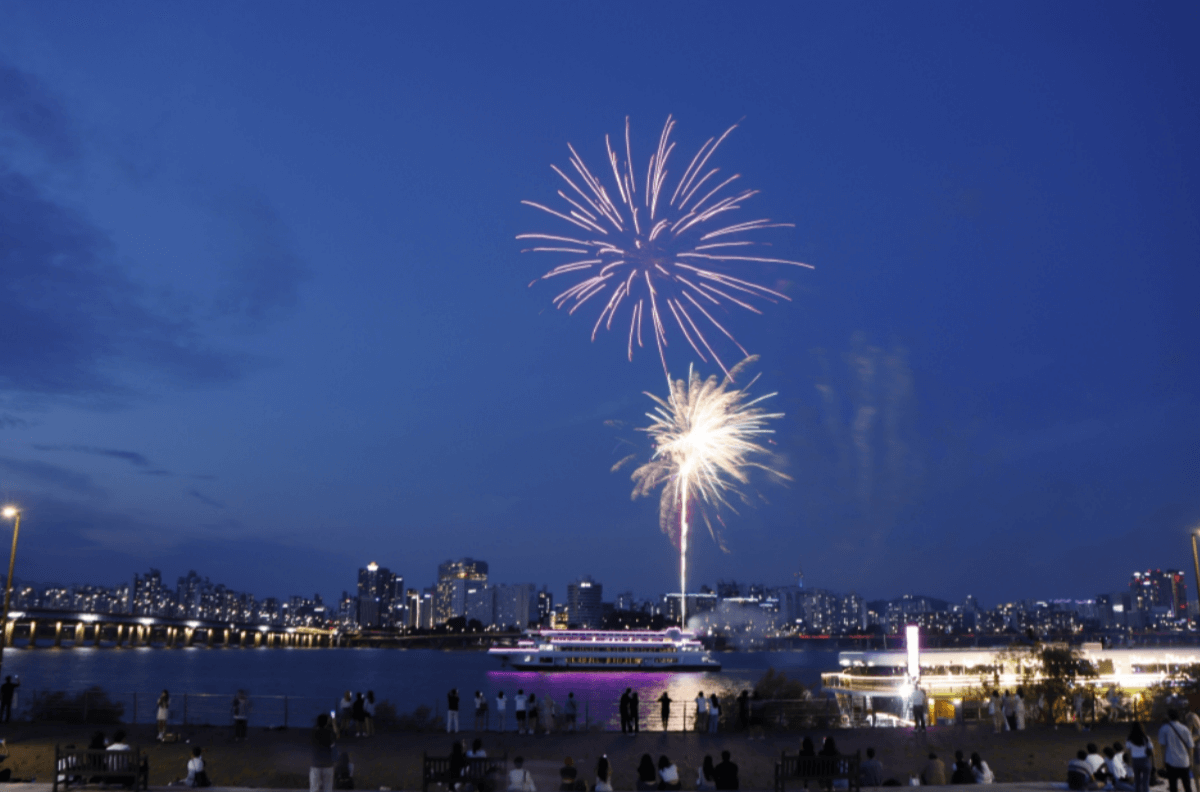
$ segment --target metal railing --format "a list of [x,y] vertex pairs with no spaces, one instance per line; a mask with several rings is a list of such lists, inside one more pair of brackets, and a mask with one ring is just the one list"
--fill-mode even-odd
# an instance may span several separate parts
[[[91,724],[147,724],[156,722],[157,696],[148,692],[110,692],[93,688],[82,692],[22,691],[14,714],[15,718]],[[850,714],[843,711],[834,699],[752,700],[747,724],[742,722],[736,701],[728,698],[719,716],[719,732],[743,729],[783,730],[807,728],[833,728],[850,724]],[[278,695],[251,695],[248,719],[252,729],[307,727],[317,714],[332,710],[326,697]],[[177,693],[171,698],[169,728],[232,725],[232,696],[226,693]],[[707,730],[707,719],[698,719],[694,701],[673,702],[664,724],[660,705],[656,702],[639,704],[637,728],[645,732]],[[376,720],[378,729],[394,728],[443,730],[446,726],[445,709],[439,702],[422,708],[424,717],[416,717],[414,712],[395,712],[388,702],[379,702]],[[621,729],[617,703],[606,698],[579,697],[575,730],[615,731]],[[549,716],[543,700],[537,725],[539,731],[563,731],[569,728],[562,701],[556,701],[555,716]],[[480,730],[497,731],[503,724],[493,702],[489,702],[489,709],[479,722]],[[459,731],[476,731],[476,714],[470,701],[459,711]],[[504,717],[503,729],[515,732],[517,724],[511,700]]]

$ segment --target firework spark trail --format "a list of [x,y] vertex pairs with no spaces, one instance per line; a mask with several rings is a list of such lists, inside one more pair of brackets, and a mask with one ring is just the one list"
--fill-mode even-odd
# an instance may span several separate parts
[[[766,426],[769,420],[782,417],[783,413],[768,413],[761,404],[775,393],[751,399],[748,390],[757,378],[741,388],[731,387],[740,371],[758,358],[748,357],[719,380],[714,375],[704,380],[691,368],[687,380],[668,380],[670,393],[666,400],[648,393],[658,406],[648,416],[652,424],[642,429],[654,439],[655,450],[650,461],[633,470],[633,499],[647,495],[660,487],[660,523],[665,533],[674,533],[675,515],[679,514],[680,571],[684,628],[686,624],[686,593],[689,502],[699,499],[715,511],[725,506],[736,513],[729,499],[735,496],[744,499],[737,487],[748,483],[748,472],[755,467],[786,480],[786,475],[752,458],[771,454],[759,439],[774,432]],[[703,510],[698,508],[715,539],[720,540]],[[613,466],[614,471],[630,460],[631,456]]]
[[705,305],[712,307],[736,306],[761,315],[751,300],[774,302],[791,299],[781,292],[714,268],[742,267],[751,264],[788,264],[812,269],[810,265],[791,260],[733,253],[762,243],[737,237],[751,232],[793,225],[758,219],[722,225],[721,215],[736,210],[759,191],[747,189],[720,197],[723,191],[741,177],[738,173],[718,181],[719,168],[708,168],[709,159],[737,125],[700,147],[672,189],[666,189],[668,160],[676,144],[669,139],[676,122],[669,115],[653,155],[649,159],[641,196],[630,147],[630,124],[626,118],[624,161],[605,135],[606,152],[616,190],[612,195],[569,143],[569,162],[575,178],[556,165],[550,166],[569,188],[556,193],[567,204],[558,209],[528,199],[525,204],[575,226],[574,236],[544,233],[523,233],[516,238],[538,241],[528,252],[548,253],[569,258],[531,283],[577,272],[582,279],[553,298],[554,307],[573,313],[596,296],[603,306],[590,334],[593,341],[600,329],[610,330],[620,309],[628,307],[628,358],[633,360],[634,346],[643,347],[642,325],[645,312],[650,311],[650,329],[666,373],[667,315],[703,362],[710,356],[727,376],[731,373],[703,332],[713,326],[745,356],[747,352]]

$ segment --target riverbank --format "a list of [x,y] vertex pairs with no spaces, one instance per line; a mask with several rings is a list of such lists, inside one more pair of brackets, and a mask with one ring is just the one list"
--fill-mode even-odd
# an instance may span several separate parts
[[[667,755],[678,765],[685,789],[691,788],[706,753],[719,762],[721,750],[729,750],[739,767],[742,789],[771,789],[774,764],[781,751],[794,752],[806,733],[819,745],[826,732],[783,732],[752,740],[744,734],[646,733],[632,737],[608,731],[530,736],[465,731],[456,736],[469,742],[479,736],[490,755],[524,756],[540,791],[558,788],[557,770],[569,755],[590,784],[598,757],[607,755],[615,770],[614,788],[633,789],[634,770],[642,754]],[[924,735],[908,729],[843,729],[830,732],[842,753],[874,747],[887,776],[906,784],[909,774],[920,771],[931,749],[949,764],[956,750],[978,751],[994,770],[998,782],[1064,782],[1067,761],[1089,742],[1109,745],[1127,736],[1126,726],[1102,726],[1091,732],[1041,727],[995,735],[989,726],[935,727]],[[308,786],[309,730],[251,730],[247,741],[234,743],[230,728],[194,727],[181,733],[186,742],[162,745],[155,742],[153,726],[129,726],[129,742],[148,751],[151,786],[164,786],[182,776],[193,745],[202,746],[215,785],[299,790]],[[344,737],[337,746],[351,755],[358,789],[420,789],[422,754],[448,755],[452,737],[441,732],[392,732],[365,738]],[[85,746],[97,727],[31,723],[9,723],[0,732],[7,741],[10,756],[2,766],[12,769],[14,778],[51,779],[55,743]]]

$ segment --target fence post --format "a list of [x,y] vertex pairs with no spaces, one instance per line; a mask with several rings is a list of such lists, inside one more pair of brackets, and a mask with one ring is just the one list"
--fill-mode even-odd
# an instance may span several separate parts
[[285,730],[288,726],[289,709],[288,702],[288,697],[286,694],[284,697],[284,723],[283,723]]

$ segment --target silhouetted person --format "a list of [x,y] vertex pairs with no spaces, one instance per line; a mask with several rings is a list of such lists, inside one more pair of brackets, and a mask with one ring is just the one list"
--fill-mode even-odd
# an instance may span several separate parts
[[661,706],[661,718],[663,731],[667,731],[669,722],[671,700],[667,692],[665,690],[658,700]]
[[877,787],[883,785],[884,780],[882,763],[876,757],[876,753],[874,747],[868,747],[866,751],[867,759],[860,764],[860,782],[862,786]]
[[637,769],[637,775],[636,790],[639,792],[649,792],[652,790],[657,790],[659,781],[658,773],[653,760],[649,754],[643,754]]
[[322,714],[317,717],[311,738],[310,783],[310,792],[332,792],[334,776],[334,755],[335,733],[328,715]]
[[15,690],[20,686],[19,682],[14,682],[12,676],[6,676],[4,684],[0,684],[0,721],[6,722],[10,722],[13,701]]
[[630,714],[631,688],[627,688],[622,694],[619,701],[619,713],[622,733],[627,733],[631,731],[630,726]]
[[629,713],[631,722],[632,732],[636,734],[640,731],[640,710],[639,697],[637,691],[632,691],[630,698]]
[[714,782],[716,790],[739,790],[738,769],[738,765],[730,761],[730,752],[726,750],[721,753],[722,761],[714,767],[713,772],[714,778]]

